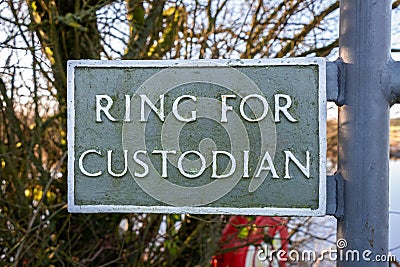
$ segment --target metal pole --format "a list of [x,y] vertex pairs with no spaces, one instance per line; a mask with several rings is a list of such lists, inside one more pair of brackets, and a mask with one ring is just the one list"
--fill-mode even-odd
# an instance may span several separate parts
[[[345,99],[344,104],[339,110],[339,163],[338,170],[345,180],[345,191],[344,202],[345,208],[343,220],[338,222],[338,239],[345,239],[348,245],[342,250],[338,250],[338,257],[337,266],[387,266],[388,262],[379,262],[375,261],[377,255],[388,255],[388,195],[389,131],[389,98],[386,93],[390,82],[390,72],[388,68],[390,60],[390,46],[391,0],[342,0],[340,4],[340,56],[345,64]],[[355,249],[359,254],[359,261],[357,261]]]

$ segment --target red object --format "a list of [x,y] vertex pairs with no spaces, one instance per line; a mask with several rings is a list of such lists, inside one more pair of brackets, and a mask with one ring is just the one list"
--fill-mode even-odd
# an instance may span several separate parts
[[[222,237],[220,241],[220,250],[221,254],[214,257],[211,263],[212,267],[257,267],[261,266],[270,267],[286,267],[286,261],[285,257],[287,253],[288,233],[285,219],[278,217],[257,216],[254,221],[245,216],[232,216],[222,233]],[[281,260],[278,260],[277,253],[279,253]],[[261,247],[265,250],[260,251]]]

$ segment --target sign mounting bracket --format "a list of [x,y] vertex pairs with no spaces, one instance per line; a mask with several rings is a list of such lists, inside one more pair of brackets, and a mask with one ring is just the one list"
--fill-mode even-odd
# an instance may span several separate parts
[[340,58],[333,62],[326,62],[326,91],[327,101],[333,101],[336,105],[341,106],[344,104],[345,86],[345,76],[344,78],[345,70],[345,64]]
[[327,201],[326,214],[334,216],[337,220],[342,220],[344,212],[344,180],[341,174],[339,173],[335,173],[337,174],[327,176]]

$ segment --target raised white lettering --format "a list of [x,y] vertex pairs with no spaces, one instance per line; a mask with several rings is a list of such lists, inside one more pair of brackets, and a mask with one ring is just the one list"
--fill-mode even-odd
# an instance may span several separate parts
[[152,154],[161,154],[162,156],[162,176],[163,178],[167,178],[168,177],[167,170],[167,154],[176,154],[176,150],[167,151],[161,150],[153,150]]
[[146,155],[147,155],[147,151],[143,150],[139,150],[135,152],[133,156],[134,161],[142,167],[143,167],[144,170],[143,173],[139,173],[135,171],[134,174],[137,177],[142,178],[148,175],[149,171],[149,168],[147,164],[138,158],[138,154],[140,153]]
[[146,95],[140,95],[141,101],[141,117],[140,121],[143,122],[147,121],[146,120],[144,112],[145,107],[145,103],[156,113],[161,121],[164,121],[165,117],[164,112],[164,95],[160,95],[160,107],[158,110],[156,107],[150,100]]
[[124,170],[120,173],[118,174],[113,172],[112,169],[112,155],[113,151],[112,150],[108,150],[107,153],[107,169],[109,174],[114,177],[121,177],[125,175],[128,169],[127,158],[127,156],[128,150],[124,150]]
[[233,110],[233,107],[231,106],[227,106],[227,104],[226,102],[228,98],[236,98],[236,96],[234,95],[221,95],[221,102],[222,100],[221,107],[221,122],[227,122],[227,118],[226,113],[228,110]]
[[285,155],[285,174],[284,178],[290,179],[291,177],[289,173],[289,164],[291,159],[300,170],[307,178],[310,178],[310,152],[308,151],[306,151],[306,166],[302,165],[298,159],[294,156],[292,152],[288,151],[284,151]]
[[[242,117],[246,120],[250,122],[256,122],[260,121],[265,118],[268,112],[268,107],[269,109],[268,103],[265,98],[257,94],[250,94],[243,98],[240,104],[240,113]],[[252,119],[247,116],[244,111],[244,106],[246,102],[249,98],[256,98],[260,100],[262,102],[263,106],[263,111],[262,115],[258,118]]]
[[[206,161],[203,155],[197,151],[186,151],[179,157],[178,162],[178,168],[181,174],[186,177],[189,178],[196,178],[200,176],[204,171],[206,168]],[[183,169],[182,162],[186,155],[190,154],[191,153],[196,155],[200,158],[201,164],[200,170],[198,170],[196,174],[192,174],[188,173]]]
[[[106,117],[111,121],[118,121],[113,117],[112,117],[109,111],[113,104],[113,101],[110,96],[106,95],[96,95],[96,122],[102,122],[101,115],[101,111],[103,111]],[[102,100],[108,101],[107,102],[106,106],[102,106],[101,103]]]
[[179,103],[182,99],[186,98],[190,99],[195,102],[197,101],[197,98],[193,96],[189,95],[183,95],[179,97],[173,102],[173,108],[172,110],[175,117],[180,121],[184,122],[188,122],[195,121],[196,119],[196,111],[191,111],[191,117],[189,118],[185,118],[181,116],[178,112],[178,107]]
[[80,171],[85,175],[91,177],[96,177],[102,175],[102,173],[103,172],[99,171],[95,173],[90,173],[85,169],[83,165],[83,161],[87,154],[92,153],[93,153],[97,154],[101,156],[101,152],[96,150],[88,150],[84,152],[83,152],[81,156],[79,157],[78,164]]
[[[212,151],[213,156],[212,165],[212,174],[211,178],[224,178],[228,177],[232,175],[236,169],[236,161],[232,154],[228,152],[224,151]],[[217,156],[218,154],[222,154],[228,156],[230,160],[231,164],[231,167],[228,173],[223,174],[219,175],[217,173]]]
[[[293,122],[297,122],[298,121],[294,118],[293,118],[291,114],[289,114],[288,110],[291,106],[292,105],[292,101],[290,96],[285,94],[277,94],[273,97],[275,97],[275,110],[274,121],[276,122],[280,122],[280,117],[279,115],[281,111],[286,117],[289,121]],[[280,106],[280,99],[283,98],[286,100],[286,104],[284,106]]]
[[[261,164],[259,168],[255,177],[259,177],[261,172],[261,171],[266,170],[270,170],[272,173],[272,178],[279,178],[275,169],[275,167],[273,163],[272,159],[268,151],[266,151],[264,155],[262,161],[261,159]],[[266,161],[268,164],[267,166],[263,165],[265,164]]]

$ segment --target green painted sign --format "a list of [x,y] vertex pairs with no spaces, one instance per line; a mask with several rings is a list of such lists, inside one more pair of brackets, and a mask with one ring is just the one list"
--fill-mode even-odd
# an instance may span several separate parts
[[251,60],[165,61],[68,61],[68,144],[69,148],[68,199],[69,212],[215,213],[220,214],[296,215],[324,215],[326,203],[326,129],[325,60],[318,58]]

